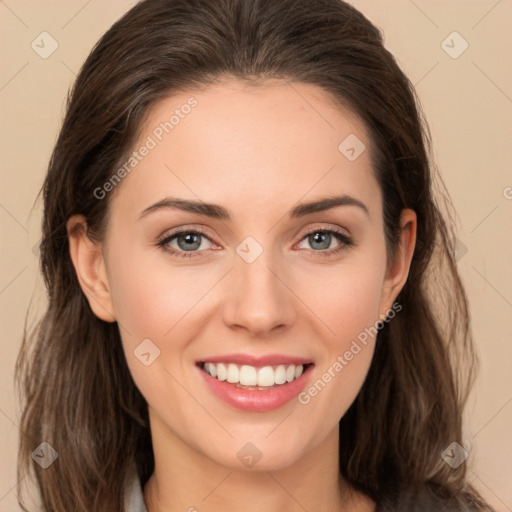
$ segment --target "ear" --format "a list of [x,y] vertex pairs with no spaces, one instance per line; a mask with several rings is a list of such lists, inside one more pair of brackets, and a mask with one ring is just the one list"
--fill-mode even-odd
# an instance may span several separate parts
[[87,298],[92,310],[97,317],[107,322],[116,322],[103,254],[101,245],[92,241],[87,234],[87,223],[85,218],[81,215],[74,215],[67,221],[67,230],[70,249],[70,254],[76,273],[81,288]]
[[385,319],[395,300],[405,284],[407,280],[416,242],[417,220],[416,213],[410,209],[404,209],[401,214],[400,225],[400,241],[393,261],[389,262],[384,282],[381,296],[380,313],[380,320]]

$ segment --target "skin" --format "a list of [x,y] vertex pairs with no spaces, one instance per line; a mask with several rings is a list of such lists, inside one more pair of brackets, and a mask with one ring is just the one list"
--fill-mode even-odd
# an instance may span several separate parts
[[[335,104],[320,87],[274,81],[252,88],[232,80],[200,90],[187,90],[160,102],[149,112],[136,149],[161,122],[193,96],[199,103],[129,174],[113,193],[107,231],[103,243],[93,243],[85,234],[85,218],[76,215],[68,221],[71,256],[83,290],[95,315],[108,322],[118,321],[130,373],[148,403],[156,470],[143,491],[149,512],[194,510],[209,511],[261,510],[372,511],[376,505],[341,479],[338,468],[338,422],[355,398],[366,377],[376,343],[373,338],[306,406],[295,399],[275,411],[260,413],[237,410],[216,398],[198,375],[195,361],[228,353],[283,354],[311,359],[315,364],[308,383],[314,383],[346,351],[361,332],[386,316],[407,278],[416,238],[416,214],[409,209],[402,212],[401,246],[394,261],[386,262],[381,193],[370,164],[370,141],[361,120]],[[231,212],[232,220],[220,220],[167,207],[138,219],[140,211],[168,196],[220,204]],[[207,234],[192,258],[172,256],[157,245],[159,238],[177,228],[192,229],[202,227]],[[287,212],[298,204],[340,194],[347,194],[366,204],[368,214],[356,206],[341,206],[292,220]],[[325,250],[307,240],[309,231],[338,228],[356,243],[333,255],[341,243],[334,236]],[[349,134],[355,134],[367,148],[355,161],[349,161],[337,148]],[[162,353],[147,367],[132,352],[145,339],[151,339]],[[250,235],[264,248],[262,254],[249,264],[235,250]],[[253,468],[243,466],[236,454],[248,441],[257,447],[262,457]],[[180,251],[176,238],[170,245]]]

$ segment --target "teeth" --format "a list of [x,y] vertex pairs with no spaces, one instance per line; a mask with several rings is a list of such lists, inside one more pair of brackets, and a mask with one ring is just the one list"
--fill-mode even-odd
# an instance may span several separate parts
[[239,382],[239,372],[240,374],[238,367],[234,364],[229,364],[227,368],[227,382],[230,383],[235,383]]
[[270,387],[276,385],[281,385],[300,377],[304,370],[303,365],[290,365],[286,366],[282,364],[276,367],[268,366],[258,368],[248,365],[239,366],[235,364],[213,363],[205,363],[203,367],[207,373],[221,381],[226,381],[233,384],[239,384],[243,386],[247,386]]
[[[214,365],[210,363],[209,365],[211,369],[212,366],[216,366],[216,371],[218,380],[223,381],[225,381],[227,377],[227,370],[224,364],[222,364]],[[212,377],[215,372],[215,370],[209,372]]]
[[[271,366],[267,366],[258,370],[258,386],[265,386],[269,387],[275,384],[274,375],[274,371]],[[243,381],[239,383],[244,384]]]
[[238,382],[244,385],[250,386],[254,386],[258,384],[258,373],[255,367],[249,366],[244,364],[240,369]]
[[276,369],[274,373],[274,380],[276,384],[284,384],[286,381],[286,369],[284,365],[279,365]]

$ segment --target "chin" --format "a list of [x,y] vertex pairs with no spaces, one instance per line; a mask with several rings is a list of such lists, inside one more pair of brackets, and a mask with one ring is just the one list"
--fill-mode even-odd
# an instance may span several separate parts
[[205,455],[213,461],[214,463],[234,471],[247,471],[251,472],[274,471],[284,470],[299,462],[305,449],[298,450],[297,443],[290,442],[290,436],[287,437],[288,442],[278,438],[273,441],[264,438],[269,435],[267,432],[259,438],[255,438],[251,441],[247,437],[243,440],[239,438],[232,442],[221,452],[216,450],[213,454],[210,449]]

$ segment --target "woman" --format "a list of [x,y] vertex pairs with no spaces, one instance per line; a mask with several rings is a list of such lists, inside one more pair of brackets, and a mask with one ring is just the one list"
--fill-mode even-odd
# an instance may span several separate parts
[[412,87],[384,46],[379,31],[353,7],[338,0],[145,0],[136,5],[103,36],[86,61],[76,81],[44,184],[42,267],[49,294],[49,307],[36,332],[26,335],[17,366],[24,404],[19,459],[19,482],[33,468],[45,511],[305,510],[328,511],[438,510],[477,511],[491,510],[467,482],[461,435],[461,413],[473,376],[474,360],[466,297],[455,266],[452,229],[434,199],[426,128],[422,122]]

